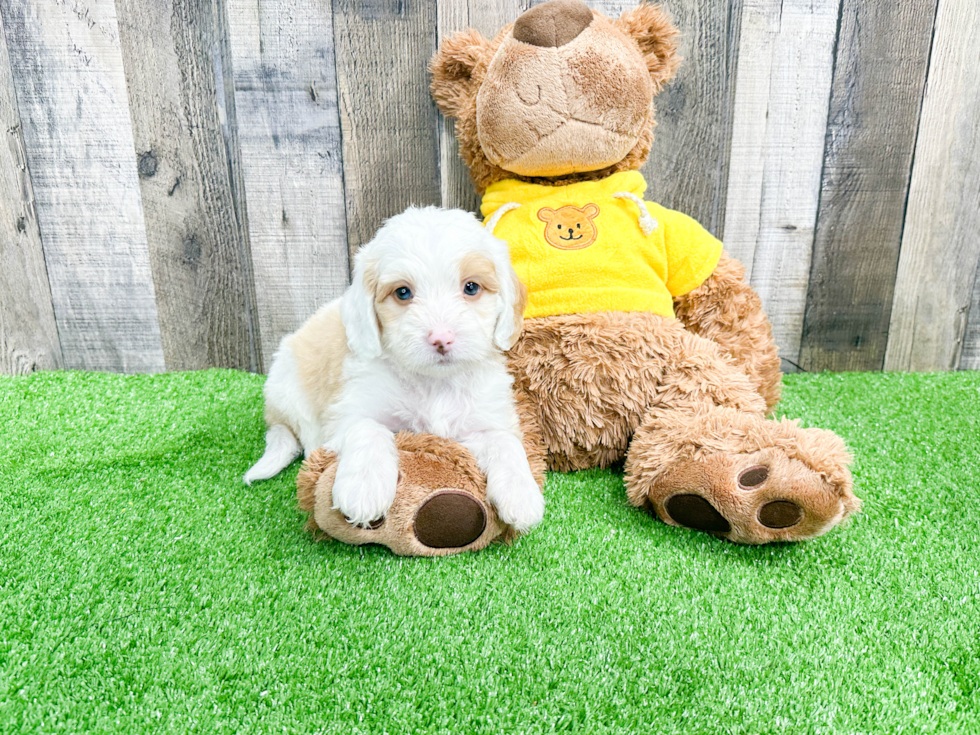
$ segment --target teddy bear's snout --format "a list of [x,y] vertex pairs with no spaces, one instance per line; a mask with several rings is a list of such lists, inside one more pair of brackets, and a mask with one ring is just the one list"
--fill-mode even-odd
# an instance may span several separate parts
[[563,46],[578,37],[584,29],[590,25],[593,19],[592,11],[580,0],[550,0],[527,11],[518,18],[514,25],[513,35],[516,40],[543,48],[555,48]]
[[620,161],[632,150],[651,121],[654,86],[646,62],[636,42],[598,12],[594,14],[579,0],[550,0],[520,16],[511,35],[503,39],[488,66],[476,100],[476,126],[480,146],[491,164],[522,176],[560,176],[576,171],[597,171]]

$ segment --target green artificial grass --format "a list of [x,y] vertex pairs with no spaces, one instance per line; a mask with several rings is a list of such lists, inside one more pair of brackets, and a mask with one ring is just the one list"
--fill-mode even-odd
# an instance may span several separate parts
[[444,559],[402,559],[380,548],[312,542],[293,496],[298,463],[274,480],[246,488],[239,478],[262,450],[261,377],[226,370],[152,376],[54,373],[0,381],[0,732],[349,733],[977,733],[980,721],[980,374],[876,374],[788,376],[783,413],[841,433],[855,453],[855,483],[865,509],[853,522],[820,539],[800,544],[739,547],[696,532],[671,528],[627,505],[620,475],[605,470],[549,476],[545,523],[512,545]]

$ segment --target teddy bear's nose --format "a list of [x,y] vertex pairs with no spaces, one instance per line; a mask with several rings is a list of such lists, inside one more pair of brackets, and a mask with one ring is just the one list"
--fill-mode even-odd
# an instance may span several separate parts
[[560,47],[575,39],[593,20],[592,11],[580,0],[549,0],[521,14],[514,24],[513,35],[516,40],[540,47]]

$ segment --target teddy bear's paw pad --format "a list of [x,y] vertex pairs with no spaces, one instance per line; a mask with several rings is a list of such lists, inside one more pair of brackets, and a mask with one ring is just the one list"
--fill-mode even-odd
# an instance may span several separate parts
[[414,533],[419,542],[428,547],[440,549],[465,547],[480,538],[487,526],[487,514],[482,504],[470,494],[452,489],[434,493],[418,510],[414,522]]
[[764,465],[755,465],[740,472],[737,479],[738,486],[743,489],[749,489],[757,487],[763,484],[769,478],[769,468]]
[[705,473],[706,482],[699,490],[714,503],[733,527],[726,537],[735,542],[759,544],[774,541],[793,541],[816,536],[838,523],[844,513],[838,492],[820,474],[799,460],[792,459],[779,449],[771,448],[749,456],[741,455],[716,456],[706,461],[712,466]]
[[680,525],[697,530],[723,534],[731,531],[731,525],[708,501],[699,495],[693,494],[681,494],[673,496],[666,501],[665,506],[667,512],[674,521]]
[[[758,521],[764,526],[771,529],[781,529],[790,528],[801,522],[804,516],[804,511],[800,506],[790,500],[774,500],[762,505],[759,509],[757,516]],[[735,482],[741,491],[750,491],[763,486],[769,478],[770,470],[766,465],[755,465],[740,472]]]
[[794,527],[803,520],[804,512],[802,508],[791,501],[780,500],[767,503],[760,508],[758,515],[759,522],[768,528],[775,529],[782,529]]

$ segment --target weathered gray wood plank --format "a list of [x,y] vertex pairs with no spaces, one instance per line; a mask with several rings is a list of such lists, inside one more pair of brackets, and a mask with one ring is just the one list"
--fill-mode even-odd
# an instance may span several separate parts
[[382,222],[410,205],[439,204],[441,199],[439,168],[439,132],[435,106],[429,94],[428,62],[436,49],[436,3],[393,0],[334,0],[334,34],[336,45],[337,73],[343,142],[344,184],[346,193],[349,245],[352,253],[371,238]]
[[222,367],[257,371],[260,367],[257,314],[247,233],[233,186],[233,175],[223,133],[218,92],[223,82],[214,75],[222,69],[220,26],[213,0],[116,0],[122,49],[126,70],[135,147],[166,367],[169,371]]
[[886,370],[954,370],[959,364],[980,254],[980,79],[980,6],[973,0],[939,0],[932,52],[915,154],[885,362]]
[[730,253],[744,264],[767,310],[782,357],[798,362],[820,189],[824,146],[840,0],[745,0],[739,49],[734,123],[724,240]]
[[[523,10],[521,0],[437,0],[438,43],[442,43],[445,38],[465,29],[473,28],[489,39],[493,39],[503,26],[514,21]],[[439,165],[442,206],[478,212],[480,198],[476,192],[467,168],[460,158],[454,130],[455,122],[437,113],[439,122]]]
[[[659,94],[655,101],[658,123],[650,156],[642,171],[648,183],[648,198],[694,217],[718,237],[724,236],[726,203],[735,96],[735,63],[739,40],[743,0],[663,0],[662,4],[681,32],[680,52],[684,60],[674,81]],[[600,0],[589,5],[613,19],[637,5],[633,0]]]
[[844,0],[843,4],[827,132],[820,205],[803,330],[800,363],[807,371],[880,370],[883,366],[911,166],[931,43],[937,0],[911,0],[901,3],[870,3],[859,0]]
[[33,193],[28,169],[15,92],[11,76],[2,18],[0,16],[0,133],[3,137],[0,147],[0,374],[22,374],[62,367],[62,358],[34,206]]
[[115,11],[112,0],[0,0],[22,123],[54,309],[66,368],[131,372],[163,370],[164,364],[135,161]]
[[961,358],[960,357],[959,370],[980,370],[980,271],[979,269],[975,280]]
[[320,305],[342,293],[349,281],[349,268],[331,13],[329,3],[312,0],[227,0],[227,18],[234,73],[235,114],[237,122],[262,348],[266,366],[283,335],[296,329]]

